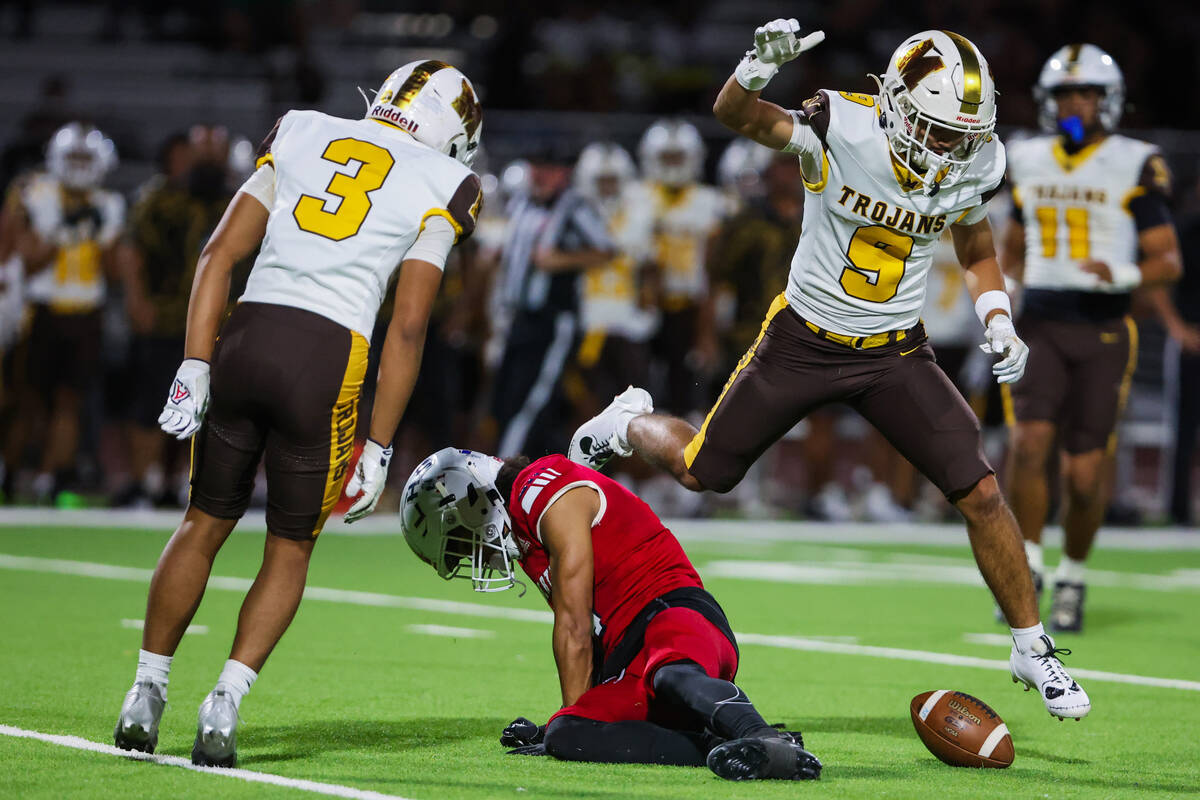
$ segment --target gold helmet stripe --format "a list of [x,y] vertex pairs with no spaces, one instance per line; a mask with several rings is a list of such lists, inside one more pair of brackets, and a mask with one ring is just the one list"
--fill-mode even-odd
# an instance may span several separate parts
[[395,94],[390,100],[392,105],[401,109],[407,108],[429,79],[434,73],[450,66],[444,62],[436,60],[428,60],[417,65],[397,90]]
[[1068,46],[1068,70],[1079,61],[1082,44],[1076,43]]
[[982,100],[983,89],[979,57],[972,43],[961,35],[948,31],[943,31],[957,47],[963,66],[964,93],[960,109],[962,113],[977,114]]

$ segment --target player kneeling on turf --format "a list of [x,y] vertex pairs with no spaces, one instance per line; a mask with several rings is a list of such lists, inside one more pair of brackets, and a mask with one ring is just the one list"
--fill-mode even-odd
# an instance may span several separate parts
[[515,585],[514,562],[519,564],[554,609],[553,646],[564,704],[544,728],[521,718],[505,729],[501,741],[518,753],[545,754],[572,761],[708,766],[719,776],[733,780],[772,778],[799,780],[819,778],[822,763],[804,748],[800,735],[771,728],[734,683],[739,654],[728,621],[670,531],[643,501],[615,481],[557,454],[531,462],[522,456],[504,461],[476,452],[446,448],[430,456],[415,469],[404,488],[401,512],[406,542],[444,578],[469,578],[477,591],[501,591]]

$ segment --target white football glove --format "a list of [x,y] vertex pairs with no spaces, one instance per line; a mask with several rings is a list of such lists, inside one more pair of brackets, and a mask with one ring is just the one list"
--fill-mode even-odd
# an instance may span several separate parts
[[352,523],[372,513],[376,507],[386,482],[387,471],[393,452],[391,445],[385,448],[369,438],[365,444],[345,493],[348,498],[361,495],[345,514],[343,518],[345,523]]
[[798,36],[800,30],[799,23],[794,19],[777,19],[757,28],[754,37],[754,48],[747,52],[735,71],[735,76],[740,85],[750,91],[759,91],[773,78],[783,64],[795,58],[801,53],[816,46],[825,39],[824,31],[816,31],[803,37]]
[[180,366],[171,387],[167,401],[158,419],[159,424],[163,431],[182,441],[194,435],[201,425],[209,402],[210,372],[210,365],[203,360],[190,358],[184,360]]
[[1001,313],[993,315],[987,326],[985,334],[988,342],[979,346],[983,352],[1004,357],[992,366],[992,371],[999,383],[1005,384],[1017,382],[1023,375],[1029,352],[1029,348],[1017,335],[1011,319],[1008,315]]

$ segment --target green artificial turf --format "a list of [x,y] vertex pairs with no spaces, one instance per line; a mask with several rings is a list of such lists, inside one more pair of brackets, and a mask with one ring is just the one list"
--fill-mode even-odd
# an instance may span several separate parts
[[[355,603],[336,595],[308,598],[240,710],[239,767],[423,800],[464,798],[927,797],[1180,797],[1200,791],[1200,691],[1080,678],[1093,700],[1094,712],[1081,723],[1052,720],[1035,694],[1021,692],[1001,670],[743,644],[739,682],[767,718],[799,729],[826,769],[818,784],[725,784],[704,769],[574,764],[505,755],[497,739],[502,726],[519,714],[543,721],[559,704],[547,623]],[[789,637],[852,637],[833,641],[1006,660],[1006,646],[965,640],[964,633],[1006,633],[992,618],[992,601],[983,587],[941,579],[936,570],[960,571],[971,564],[965,539],[960,547],[693,542],[687,548],[701,573],[729,574],[728,562],[778,565],[855,567],[868,577],[850,583],[794,583],[750,577],[705,577],[738,632]],[[108,743],[122,697],[132,679],[141,634],[120,621],[143,617],[145,580],[57,574],[42,560],[14,570],[11,558],[0,572],[0,607],[4,608],[0,724]],[[1089,587],[1086,634],[1058,638],[1073,651],[1066,666],[1141,676],[1200,681],[1200,580],[1169,585],[1139,576],[1186,576],[1200,569],[1200,552],[1098,551],[1091,564],[1113,585]],[[312,797],[305,793],[0,735],[0,797]],[[488,607],[545,610],[538,593],[474,594],[466,582],[445,583],[412,556],[399,536],[327,536],[316,549],[308,583],[314,587],[466,602]],[[932,758],[913,732],[907,704],[914,695],[937,688],[960,689],[982,698],[1000,713],[1012,731],[1017,761],[1004,771],[952,769]],[[194,736],[195,711],[226,659],[242,592],[212,584],[194,621],[209,631],[186,636],[175,661],[158,752],[187,757]],[[0,554],[152,569],[169,531],[0,527]],[[252,579],[257,571],[263,536],[241,532],[231,537],[213,569],[216,576]],[[450,626],[487,632],[492,638],[443,637],[410,631],[412,625]],[[875,569],[921,569],[928,579],[870,578]]]

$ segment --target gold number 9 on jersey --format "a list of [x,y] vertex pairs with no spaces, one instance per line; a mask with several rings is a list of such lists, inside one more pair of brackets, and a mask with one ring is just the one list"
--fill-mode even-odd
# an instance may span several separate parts
[[[847,254],[854,268],[846,267],[840,277],[840,283],[844,291],[851,296],[873,302],[884,302],[894,297],[906,268],[906,261],[912,250],[914,242],[912,238],[882,226],[865,226],[857,229],[851,239]],[[864,272],[874,274],[874,281]]]
[[348,138],[330,141],[321,158],[345,166],[351,161],[361,162],[355,174],[335,172],[325,191],[341,200],[335,212],[326,211],[327,200],[307,194],[301,196],[293,211],[293,217],[301,229],[336,241],[347,239],[357,234],[372,206],[369,193],[380,188],[393,167],[394,159],[387,149],[366,141]]

